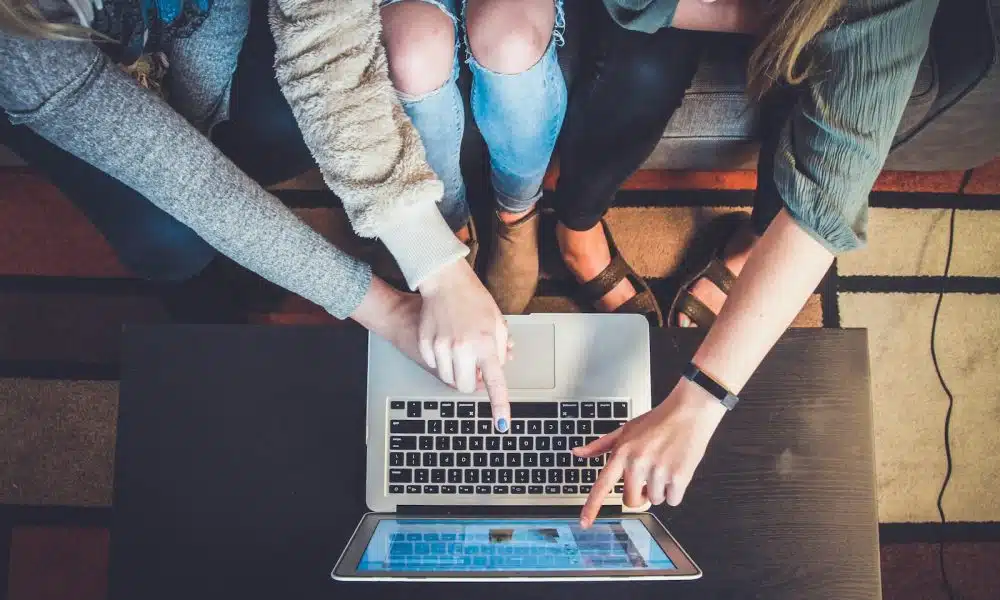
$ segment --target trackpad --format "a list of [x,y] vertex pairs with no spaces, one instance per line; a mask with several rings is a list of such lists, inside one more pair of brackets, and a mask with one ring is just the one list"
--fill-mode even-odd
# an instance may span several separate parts
[[550,324],[528,325],[524,324],[511,325],[509,331],[514,342],[513,359],[505,364],[508,388],[513,389],[551,389],[555,388],[554,363],[554,325]]

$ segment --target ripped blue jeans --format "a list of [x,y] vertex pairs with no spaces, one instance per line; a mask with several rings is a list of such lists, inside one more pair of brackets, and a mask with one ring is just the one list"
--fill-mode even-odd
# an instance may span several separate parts
[[[543,179],[566,112],[567,90],[555,49],[561,43],[564,24],[561,0],[554,0],[556,13],[555,28],[546,51],[534,65],[520,73],[502,74],[487,69],[467,50],[465,58],[472,74],[471,110],[488,148],[491,167],[491,181],[497,206],[501,210],[517,213],[531,209],[541,196]],[[447,14],[455,24],[456,53],[451,76],[442,87],[416,97],[400,93],[402,106],[421,136],[429,164],[444,184],[444,195],[439,207],[447,223],[456,231],[468,224],[470,214],[466,190],[460,167],[460,153],[465,121],[464,103],[457,83],[460,67],[458,35],[464,28],[465,0],[419,0],[435,5]],[[383,6],[403,0],[383,0]]]

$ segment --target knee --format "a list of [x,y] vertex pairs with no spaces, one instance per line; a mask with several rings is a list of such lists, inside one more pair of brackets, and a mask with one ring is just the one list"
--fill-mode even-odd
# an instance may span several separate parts
[[468,0],[466,22],[470,51],[479,64],[492,71],[505,74],[516,74],[527,70],[537,63],[547,49],[551,39],[555,23],[555,7],[552,0]]
[[455,46],[454,24],[449,16],[432,4],[416,0],[405,0],[385,7],[381,10],[383,25],[383,41],[387,54],[390,78],[398,92],[410,95],[426,94],[443,86],[451,76],[454,62]]

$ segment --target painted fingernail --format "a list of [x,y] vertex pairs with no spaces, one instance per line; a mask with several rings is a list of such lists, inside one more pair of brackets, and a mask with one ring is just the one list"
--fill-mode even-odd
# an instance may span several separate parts
[[499,432],[503,433],[507,433],[508,427],[507,420],[502,417],[498,419],[496,427]]

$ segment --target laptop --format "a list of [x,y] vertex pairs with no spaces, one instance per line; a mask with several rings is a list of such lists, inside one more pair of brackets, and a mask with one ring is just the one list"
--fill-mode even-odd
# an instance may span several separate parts
[[696,579],[703,573],[653,513],[623,507],[621,481],[607,498],[600,517],[586,530],[579,525],[579,512],[605,461],[605,456],[586,459],[573,456],[569,450],[594,440],[651,408],[649,333],[647,321],[641,315],[607,314],[536,314],[506,317],[515,344],[513,360],[505,366],[511,405],[510,431],[496,432],[486,392],[467,395],[447,387],[376,335],[369,338],[367,409],[367,504],[372,512],[364,515],[330,575],[338,581],[484,581]]

